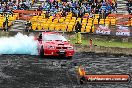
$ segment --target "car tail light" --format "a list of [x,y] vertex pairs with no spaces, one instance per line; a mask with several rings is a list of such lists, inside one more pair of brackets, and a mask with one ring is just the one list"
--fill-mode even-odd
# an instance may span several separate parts
[[69,47],[66,49],[71,50],[73,49],[73,47]]

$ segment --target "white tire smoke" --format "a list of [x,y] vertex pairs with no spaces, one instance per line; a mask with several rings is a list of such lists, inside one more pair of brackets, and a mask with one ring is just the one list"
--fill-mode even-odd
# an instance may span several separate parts
[[37,45],[37,41],[35,41],[33,36],[29,36],[21,34],[22,33],[16,33],[18,34],[13,37],[1,37],[0,40],[0,54],[27,54],[34,55],[38,55]]

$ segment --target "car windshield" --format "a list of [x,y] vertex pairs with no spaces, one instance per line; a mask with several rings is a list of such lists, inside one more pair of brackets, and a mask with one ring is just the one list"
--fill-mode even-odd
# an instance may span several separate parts
[[65,39],[62,35],[56,34],[44,34],[43,40],[46,41],[55,41],[53,40],[58,41],[67,41],[66,38]]

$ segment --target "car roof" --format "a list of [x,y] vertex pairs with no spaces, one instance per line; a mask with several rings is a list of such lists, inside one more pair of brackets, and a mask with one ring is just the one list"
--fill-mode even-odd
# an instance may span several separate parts
[[42,32],[42,34],[60,34],[57,32]]

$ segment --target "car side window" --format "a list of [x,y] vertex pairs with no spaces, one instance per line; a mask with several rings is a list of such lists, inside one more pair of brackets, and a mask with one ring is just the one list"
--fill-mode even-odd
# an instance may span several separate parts
[[43,37],[43,41],[46,41],[46,37],[44,33]]

